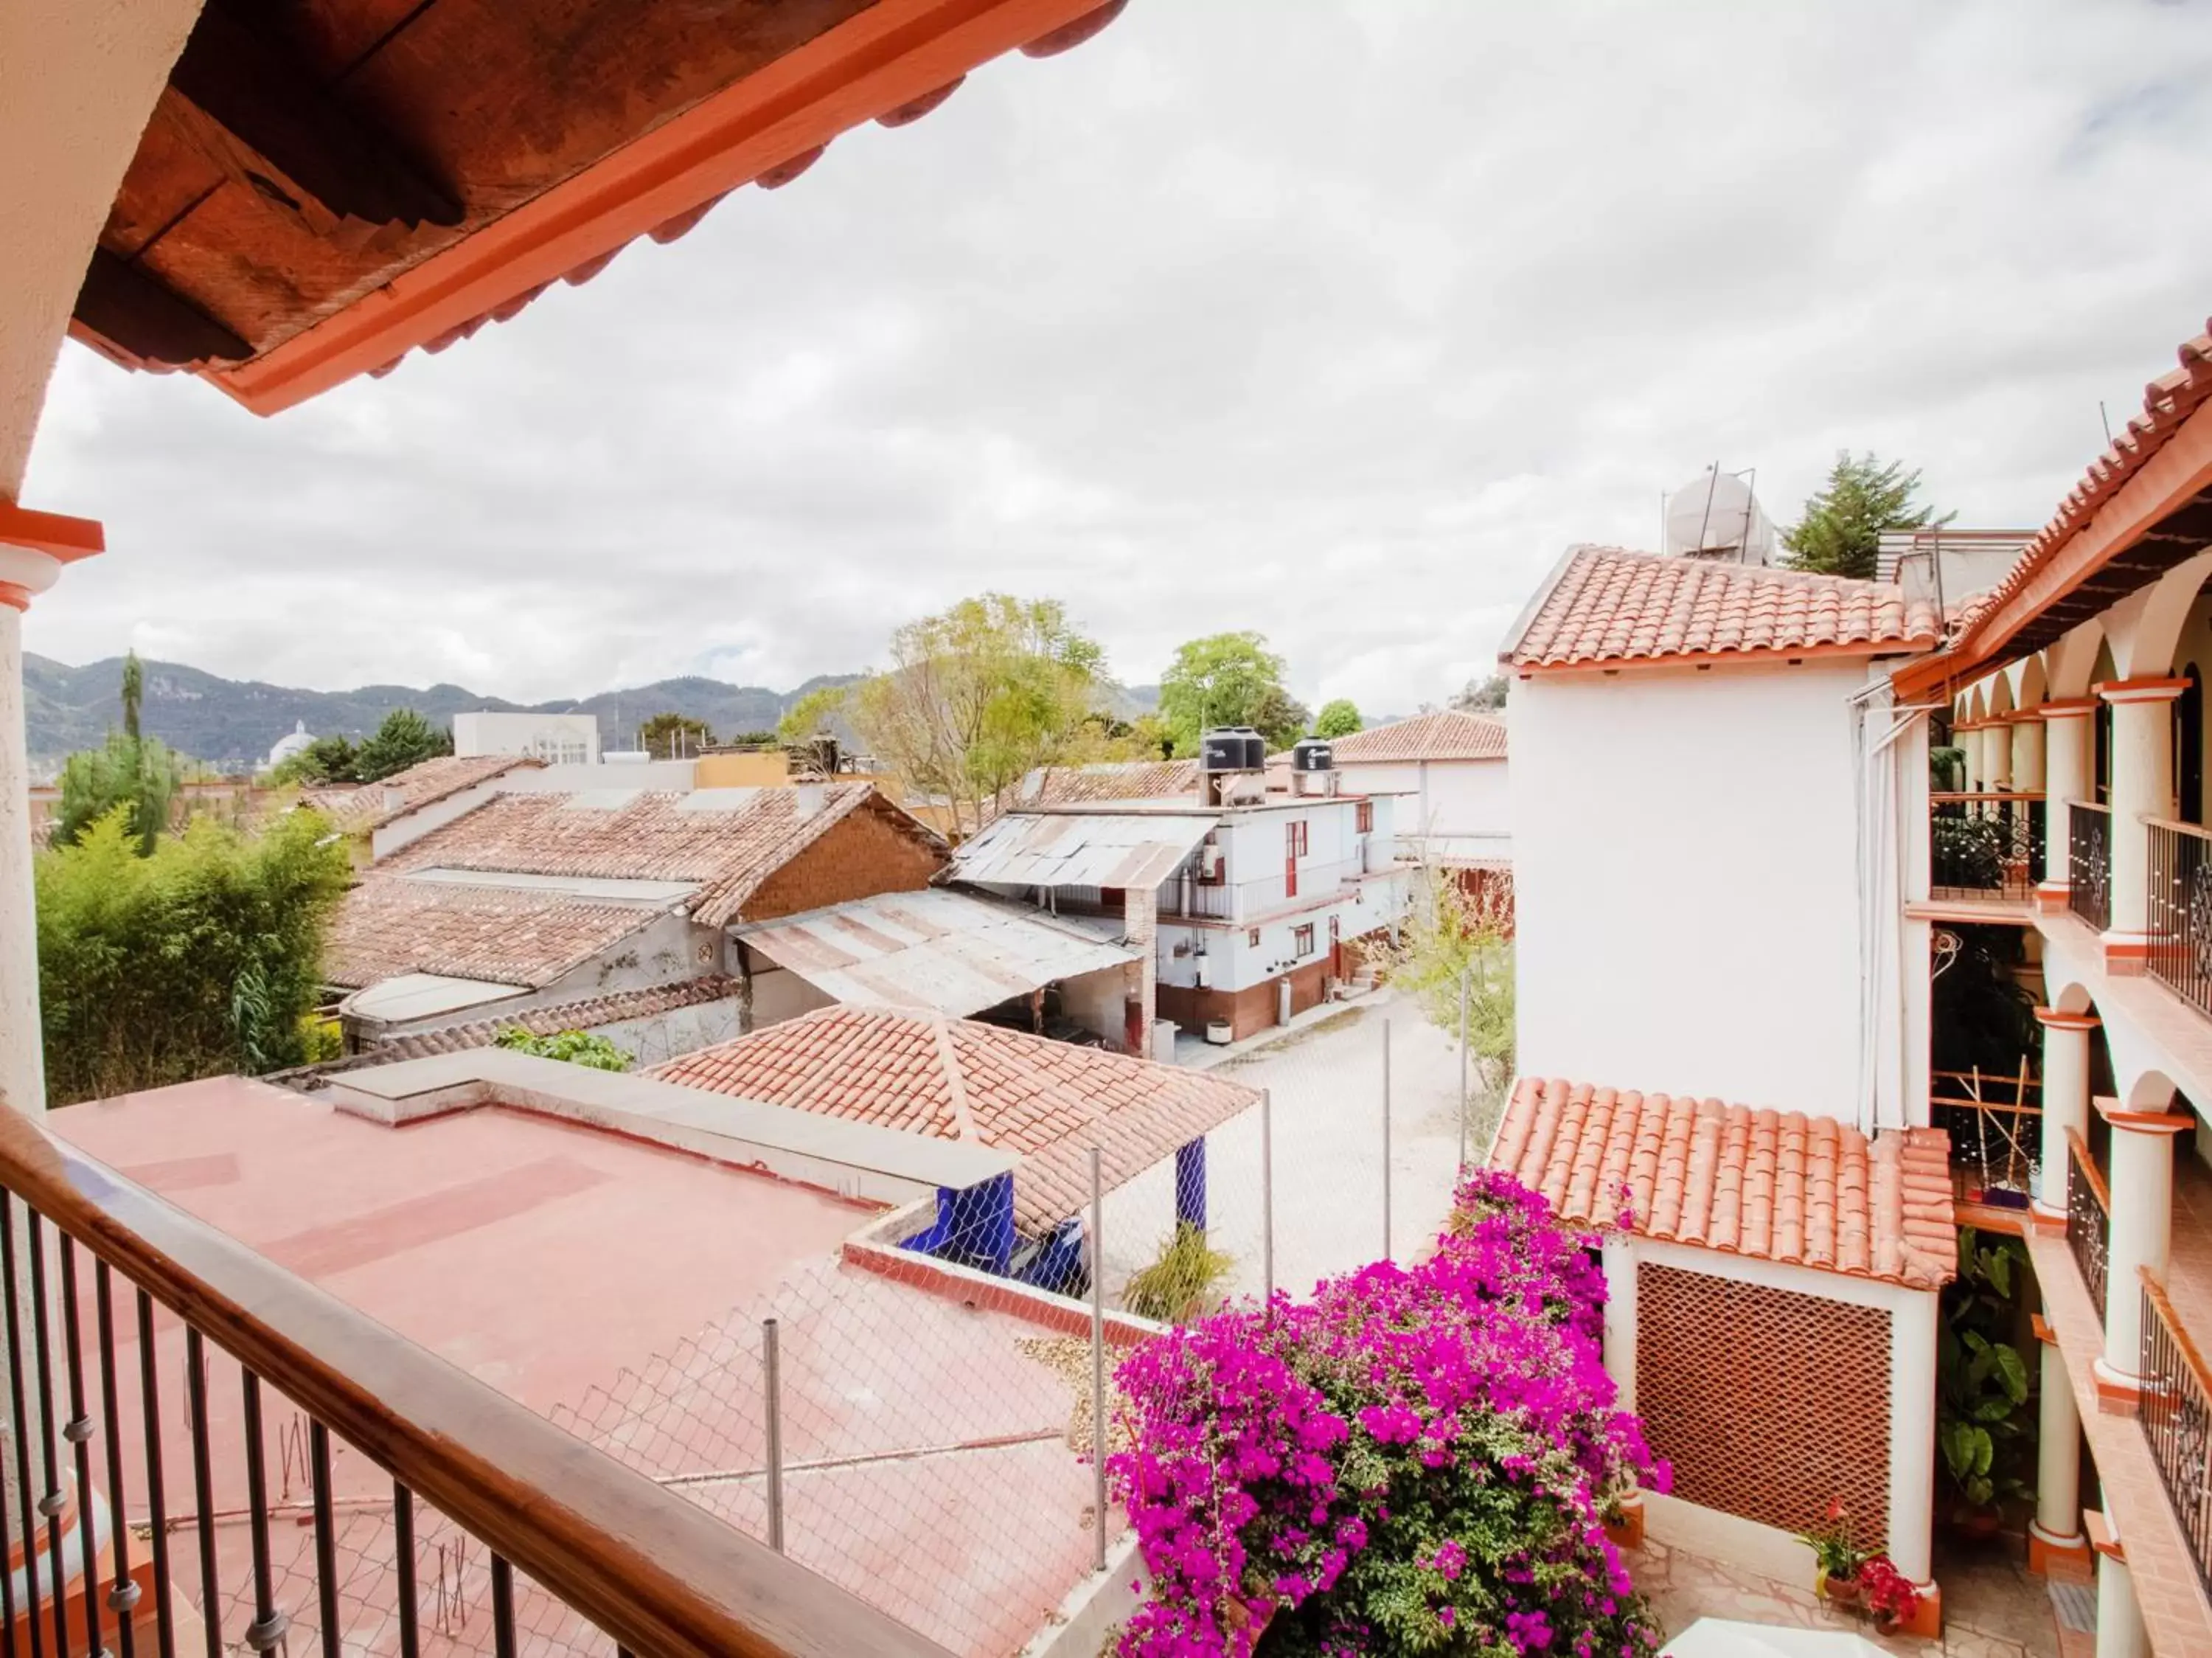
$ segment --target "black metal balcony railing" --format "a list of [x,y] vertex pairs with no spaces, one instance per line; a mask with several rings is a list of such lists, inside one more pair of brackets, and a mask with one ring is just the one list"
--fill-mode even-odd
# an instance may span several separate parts
[[2142,1274],[2141,1370],[2145,1381],[2137,1414],[2204,1592],[2212,1596],[2212,1373],[2184,1330],[2161,1287],[2146,1272]]
[[2105,1318],[2110,1242],[2110,1195],[2105,1181],[2096,1167],[2087,1144],[2077,1131],[2067,1131],[2070,1162],[2068,1191],[2069,1217],[2067,1233],[2069,1245],[2101,1324]]
[[2040,793],[1934,793],[1930,796],[1931,895],[1939,898],[1987,896],[2025,900],[2031,897],[2044,859],[2046,802]]
[[[0,1573],[0,1645],[31,1658],[240,1652],[629,1658],[807,1658],[838,1652],[945,1658],[943,1649],[737,1529],[61,1142],[28,1119],[0,1105],[0,1314],[9,1375],[0,1392],[15,1503],[0,1504],[0,1554],[21,1564]],[[296,1438],[276,1417],[305,1422]]]
[[2202,1012],[2212,1015],[2212,841],[2203,830],[2185,824],[2154,820],[2148,826],[2149,860],[2148,922],[2151,937],[2146,970]]
[[2112,820],[2109,807],[2075,800],[2069,803],[2068,879],[2069,911],[2086,923],[2101,932],[2110,925],[2111,856]]

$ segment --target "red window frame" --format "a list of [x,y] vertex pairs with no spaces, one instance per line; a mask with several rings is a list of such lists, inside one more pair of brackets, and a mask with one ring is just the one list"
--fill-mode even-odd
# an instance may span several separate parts
[[1373,817],[1373,804],[1371,801],[1363,800],[1357,803],[1356,813],[1356,832],[1364,833],[1372,832],[1374,825]]
[[1298,892],[1297,860],[1306,853],[1308,842],[1306,820],[1299,820],[1286,824],[1285,898],[1295,898]]
[[1301,960],[1316,954],[1316,927],[1312,923],[1297,924],[1293,930],[1293,946],[1295,957]]

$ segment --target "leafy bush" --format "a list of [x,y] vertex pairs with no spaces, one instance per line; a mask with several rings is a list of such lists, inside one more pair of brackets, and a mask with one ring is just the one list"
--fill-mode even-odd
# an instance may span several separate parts
[[510,1027],[498,1034],[495,1044],[501,1048],[611,1072],[625,1072],[634,1062],[634,1057],[605,1037],[573,1029],[542,1036],[536,1035],[520,1027]]
[[1211,1248],[1204,1228],[1186,1221],[1178,1222],[1154,1262],[1131,1275],[1122,1298],[1128,1312],[1164,1323],[1180,1322],[1203,1309],[1236,1266],[1233,1256]]
[[111,732],[101,747],[69,755],[59,779],[60,796],[50,838],[54,846],[74,845],[94,823],[119,809],[126,814],[126,826],[140,854],[149,852],[156,838],[168,827],[173,802],[183,783],[183,766],[179,756],[157,740]]
[[307,1062],[308,1017],[319,998],[324,932],[351,875],[347,855],[319,814],[286,814],[258,838],[211,819],[195,819],[180,836],[163,836],[142,856],[130,808],[123,805],[89,824],[76,844],[40,851],[34,858],[42,1019],[50,1100],[57,1105],[233,1071],[254,1073]]
[[427,759],[454,752],[451,732],[433,727],[421,713],[408,707],[389,712],[374,733],[365,738],[353,753],[351,780],[365,784],[378,782]]
[[1938,1344],[1939,1399],[1937,1438],[1946,1474],[1960,1501],[1961,1514],[1986,1509],[2002,1498],[2024,1500],[2033,1495],[2026,1476],[2033,1463],[2031,1392],[2027,1360],[2008,1338],[2018,1321],[2019,1276],[2027,1271],[2026,1247],[2017,1240],[1999,1236],[1985,1249],[1975,1228],[1959,1232],[1960,1276],[1945,1289]]
[[1109,1458],[1155,1588],[1119,1637],[1121,1658],[1196,1658],[1197,1655],[1550,1654],[1560,1658],[1649,1658],[1661,1641],[1601,1525],[1604,1506],[1638,1482],[1663,1491],[1669,1482],[1633,1417],[1618,1411],[1600,1353],[1604,1283],[1579,1239],[1556,1225],[1544,1200],[1504,1175],[1484,1171],[1462,1184],[1455,1222],[1419,1266],[1382,1262],[1318,1285],[1312,1301],[1241,1305],[1139,1346],[1120,1368],[1134,1448]]

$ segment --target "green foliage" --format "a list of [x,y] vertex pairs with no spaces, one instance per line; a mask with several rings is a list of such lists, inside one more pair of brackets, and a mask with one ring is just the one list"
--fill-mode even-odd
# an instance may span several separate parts
[[706,722],[669,710],[651,716],[640,728],[640,746],[657,758],[672,759],[696,754],[715,740]]
[[1492,711],[1503,710],[1506,705],[1510,690],[1510,679],[1499,672],[1480,680],[1469,680],[1462,689],[1449,699],[1449,708],[1457,711]]
[[1123,1294],[1124,1306],[1130,1313],[1163,1323],[1178,1324],[1209,1310],[1236,1265],[1232,1255],[1211,1248],[1205,1229],[1187,1221],[1178,1221],[1173,1233],[1164,1240],[1156,1260],[1130,1276]]
[[849,686],[825,686],[801,696],[782,716],[774,737],[787,745],[799,746],[807,744],[846,716],[850,701]]
[[1931,509],[1917,500],[1923,475],[1897,461],[1884,463],[1870,453],[1856,456],[1840,451],[1824,486],[1808,499],[1800,522],[1782,533],[1792,569],[1869,579],[1875,574],[1879,537],[1884,531],[1929,527],[1940,522]]
[[[1395,943],[1383,950],[1380,965],[1393,987],[1413,995],[1429,1021],[1456,1039],[1461,1031],[1462,985],[1466,993],[1467,1036],[1476,1093],[1481,1100],[1497,1100],[1514,1072],[1516,1030],[1515,961],[1511,938],[1510,886],[1497,881],[1470,893],[1451,872],[1425,868],[1416,875],[1408,910]],[[1470,1125],[1470,1134],[1478,1141],[1487,1131],[1489,1107],[1480,1106],[1483,1120]]]
[[1035,768],[1058,763],[1089,720],[1099,691],[1109,686],[1102,649],[1074,628],[1059,602],[988,593],[900,627],[891,638],[890,667],[853,686],[848,709],[850,722],[873,753],[911,791],[950,801],[962,827],[981,826],[984,804]]
[[1962,747],[1933,745],[1929,748],[1929,785],[1932,791],[1938,793],[1963,792],[1966,780],[1966,754]]
[[102,747],[70,755],[64,763],[60,780],[60,797],[51,838],[53,845],[64,846],[78,843],[93,824],[120,810],[126,832],[141,855],[151,853],[156,837],[167,828],[172,805],[183,781],[180,759],[159,741],[112,732]]
[[1938,1350],[1939,1398],[1937,1437],[1946,1473],[1965,1510],[1985,1509],[2001,1498],[2025,1499],[2033,1494],[2022,1474],[2033,1460],[2033,1442],[2028,1423],[2031,1391],[2027,1362],[2008,1338],[2019,1323],[2018,1299],[2028,1261],[2025,1247],[2018,1240],[2000,1236],[1987,1248],[1973,1228],[1959,1231],[1959,1277],[1946,1289]]
[[76,843],[39,852],[34,860],[42,1019],[50,1100],[58,1105],[232,1071],[255,1072],[302,1064],[313,1056],[307,1031],[321,989],[321,950],[326,927],[351,877],[348,855],[319,814],[286,813],[258,838],[204,817],[142,852],[124,808],[94,821]]
[[305,749],[288,757],[270,771],[267,781],[275,787],[297,786],[307,787],[357,782],[357,747],[343,735],[331,735],[314,739]]
[[534,1035],[520,1027],[511,1027],[501,1032],[495,1039],[501,1048],[611,1072],[624,1072],[634,1062],[635,1058],[604,1037],[572,1029],[543,1036]]
[[125,736],[135,741],[141,736],[141,717],[144,680],[143,665],[133,649],[127,653],[121,677],[121,700]]
[[419,711],[404,707],[388,714],[374,734],[362,742],[356,753],[352,780],[362,783],[375,783],[429,759],[453,753],[451,733],[434,727]]
[[1323,739],[1333,739],[1352,735],[1364,728],[1364,722],[1356,704],[1347,698],[1335,698],[1323,704],[1314,722],[1313,734]]
[[1284,687],[1285,660],[1267,649],[1265,637],[1256,631],[1236,631],[1192,640],[1182,645],[1161,680],[1159,713],[1180,756],[1194,755],[1201,732],[1216,727],[1250,726],[1279,747],[1296,741],[1307,729],[1310,716]]

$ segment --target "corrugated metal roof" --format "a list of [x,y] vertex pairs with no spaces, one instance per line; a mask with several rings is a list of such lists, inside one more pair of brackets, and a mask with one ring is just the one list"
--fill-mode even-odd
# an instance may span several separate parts
[[1056,981],[1139,960],[1136,951],[1061,921],[1046,919],[1018,906],[953,891],[931,890],[881,894],[744,930],[743,942],[845,1004],[939,1012],[956,1016],[976,1013]]
[[972,882],[1048,887],[1150,887],[1164,882],[1216,826],[1215,817],[1155,814],[1008,813],[957,850],[955,869],[960,878]]

